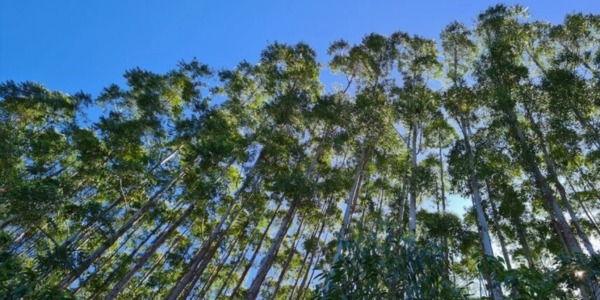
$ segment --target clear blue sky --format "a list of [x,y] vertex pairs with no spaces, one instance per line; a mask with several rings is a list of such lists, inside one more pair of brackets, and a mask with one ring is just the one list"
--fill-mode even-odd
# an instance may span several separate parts
[[[445,25],[454,19],[470,24],[482,10],[497,3],[496,1],[472,1],[342,0],[248,0],[244,1],[204,0],[104,0],[100,1],[64,0],[0,0],[0,82],[7,80],[40,82],[50,88],[71,93],[82,90],[96,95],[101,89],[111,83],[121,83],[123,71],[137,66],[160,73],[173,68],[177,62],[195,57],[217,69],[233,67],[241,60],[256,61],[261,50],[270,42],[307,42],[317,50],[320,61],[327,61],[326,50],[330,42],[342,38],[356,43],[366,34],[373,32],[387,34],[400,30],[436,39]],[[534,18],[560,23],[566,13],[577,11],[600,13],[600,0],[539,0],[535,1],[505,1],[506,4],[518,3],[529,7]]]

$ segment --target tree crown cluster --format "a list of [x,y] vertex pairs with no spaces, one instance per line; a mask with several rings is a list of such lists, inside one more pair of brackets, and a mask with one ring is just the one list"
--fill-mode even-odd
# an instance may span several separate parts
[[[163,75],[138,68],[125,72],[126,86],[110,85],[97,97],[52,91],[35,82],[0,82],[0,294],[9,299],[113,298],[150,299],[312,299],[461,299],[484,297],[495,299],[600,299],[599,213],[600,201],[600,14],[569,13],[560,25],[530,20],[524,7],[497,5],[481,13],[472,27],[454,21],[442,30],[439,40],[399,32],[386,36],[373,32],[354,45],[341,39],[330,44],[328,67],[318,63],[315,51],[307,43],[268,45],[255,64],[243,61],[234,69],[217,71],[196,60],[182,63]],[[323,67],[335,72],[342,83],[328,90],[319,75]],[[464,216],[459,216],[448,207],[469,199]]]

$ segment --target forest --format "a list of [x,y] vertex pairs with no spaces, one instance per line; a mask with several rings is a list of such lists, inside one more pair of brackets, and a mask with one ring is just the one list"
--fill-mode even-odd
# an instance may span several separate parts
[[259,55],[256,63],[241,61],[236,68],[216,70],[198,60],[183,61],[169,72],[157,73],[138,68],[124,72],[125,84],[108,84],[98,96],[49,90],[38,82],[0,82],[0,299],[549,299],[600,299],[600,14],[570,13],[560,25],[532,19],[524,6],[495,5],[475,16],[473,24],[449,23],[437,37],[425,37],[399,31],[389,35],[371,33],[355,44],[342,40],[333,41],[322,63],[308,43],[270,43]]

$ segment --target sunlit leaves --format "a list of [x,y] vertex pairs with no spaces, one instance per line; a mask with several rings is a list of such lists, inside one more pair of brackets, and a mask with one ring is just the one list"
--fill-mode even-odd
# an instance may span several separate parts
[[[189,297],[242,297],[250,294],[249,285],[262,270],[266,277],[257,280],[259,295],[284,299],[320,296],[327,298],[465,298],[469,293],[485,297],[483,280],[503,285],[506,298],[522,299],[575,296],[583,280],[598,280],[596,255],[575,254],[580,233],[569,251],[565,244],[565,233],[578,225],[593,239],[597,239],[600,159],[598,15],[570,13],[560,25],[528,20],[524,7],[496,5],[480,14],[472,28],[454,21],[442,31],[440,42],[398,31],[388,36],[372,32],[355,44],[342,40],[331,43],[327,65],[319,62],[316,51],[305,43],[268,45],[255,64],[245,60],[231,70],[214,71],[198,61],[182,62],[172,71],[159,73],[137,68],[125,72],[123,85],[109,85],[94,99],[82,93],[72,95],[50,90],[34,82],[0,84],[0,246],[0,293],[15,298],[104,298],[110,287],[123,282],[120,298],[165,298],[188,270],[193,278],[188,283]],[[513,270],[503,269],[508,263],[482,254],[484,221],[489,222],[492,244],[502,240]],[[449,208],[478,192],[480,207],[466,207],[464,216],[453,215]],[[330,90],[321,75],[325,65],[342,79]],[[572,213],[559,228],[557,217],[571,205]],[[563,193],[565,200],[554,204],[548,198]],[[432,212],[441,199],[454,203]],[[61,281],[72,274],[76,279],[57,288]],[[336,236],[342,224],[349,232]],[[448,173],[452,190],[445,190]],[[442,88],[433,82],[442,75]]]

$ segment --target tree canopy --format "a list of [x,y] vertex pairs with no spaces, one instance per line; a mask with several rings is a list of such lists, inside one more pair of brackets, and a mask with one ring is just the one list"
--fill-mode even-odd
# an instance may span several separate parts
[[[244,61],[231,70],[217,70],[196,60],[182,63],[163,75],[138,68],[125,72],[126,85],[108,85],[99,96],[53,91],[36,82],[0,82],[0,295],[7,299],[572,299],[600,299],[600,14],[571,13],[559,25],[530,19],[525,7],[497,5],[479,14],[472,25],[452,22],[434,39],[398,31],[388,36],[372,32],[355,45],[344,40],[332,41],[327,65],[318,62],[317,54],[307,43],[267,45],[256,64]],[[326,83],[320,75],[326,68],[337,75],[337,84]],[[467,199],[472,203],[459,212],[448,207]]]

